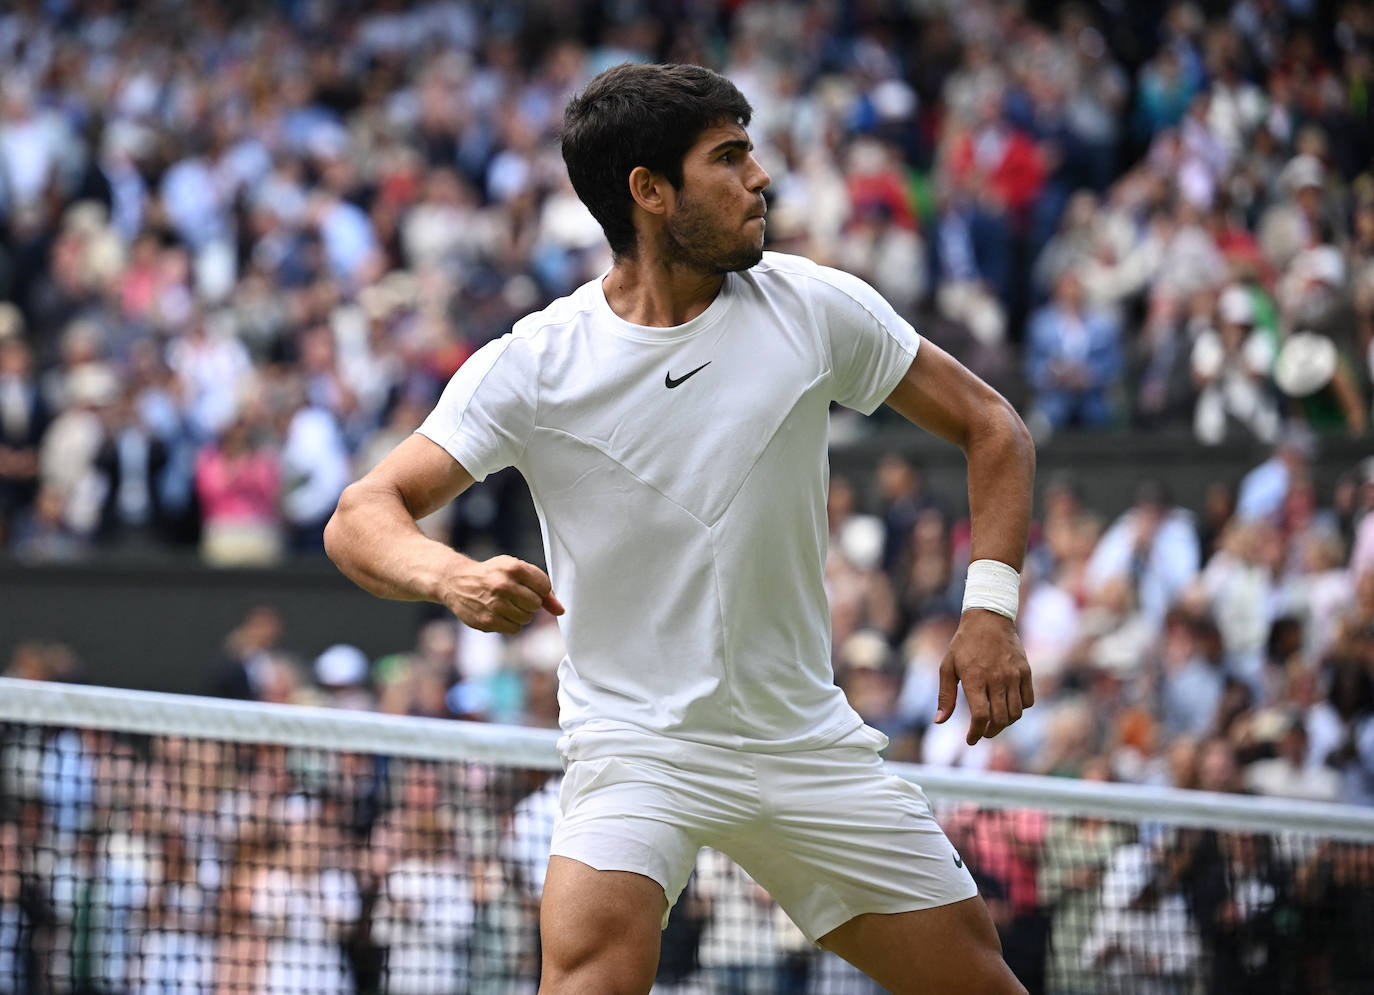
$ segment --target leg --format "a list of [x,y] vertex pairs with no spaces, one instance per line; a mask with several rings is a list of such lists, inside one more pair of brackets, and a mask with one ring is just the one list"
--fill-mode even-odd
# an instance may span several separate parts
[[658,962],[661,924],[667,904],[663,887],[647,876],[627,871],[599,871],[579,861],[555,855],[550,858],[540,911],[543,968],[539,995],[646,995],[652,986]]
[[820,938],[820,945],[855,965],[895,995],[962,995],[1025,995],[1026,989],[1018,982],[1002,958],[999,939],[981,897],[976,897],[936,908],[893,914],[865,914],[854,918]]

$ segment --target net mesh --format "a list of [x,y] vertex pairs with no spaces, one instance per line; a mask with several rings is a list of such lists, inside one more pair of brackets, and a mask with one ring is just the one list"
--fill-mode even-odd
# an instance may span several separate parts
[[[560,782],[550,733],[0,681],[0,993],[111,993],[304,995],[534,992],[539,974],[538,906]],[[903,769],[925,785],[945,829],[977,880],[1000,933],[1007,959],[1031,992],[1368,992],[1374,971],[1374,814],[1352,809],[1016,778]],[[813,948],[736,864],[706,849],[665,930],[656,992],[867,993],[881,990],[836,958]]]

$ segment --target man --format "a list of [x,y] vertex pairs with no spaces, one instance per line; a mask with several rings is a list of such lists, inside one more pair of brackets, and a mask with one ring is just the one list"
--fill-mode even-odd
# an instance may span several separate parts
[[[1029,668],[1011,623],[1028,525],[1034,454],[1023,424],[1001,397],[915,333],[872,289],[851,276],[793,257],[763,253],[766,173],[750,153],[749,105],[729,81],[696,66],[619,66],[600,74],[566,108],[563,151],[575,189],[605,230],[616,260],[607,274],[521,322],[462,366],[424,426],[344,494],[325,535],[329,553],[347,575],[379,596],[437,601],[475,627],[513,634],[542,607],[559,617],[568,652],[560,667],[561,746],[567,769],[542,903],[543,993],[645,993],[652,984],[661,928],[703,844],[725,850],[779,901],[810,939],[843,956],[893,992],[1024,992],[1001,959],[996,934],[962,860],[942,835],[920,790],[882,772],[877,752],[886,738],[865,726],[833,683],[824,585],[827,417],[832,400],[868,412],[883,402],[968,452],[975,560],[964,616],[942,667],[938,722],[950,716],[960,679],[972,707],[968,741],[997,734],[1033,702]],[[478,563],[424,537],[413,523],[502,465],[515,465],[528,480],[543,523],[550,574],[505,555]]]
[[1048,428],[1057,432],[1074,423],[1091,429],[1108,426],[1114,414],[1111,393],[1120,376],[1122,364],[1121,327],[1109,313],[1089,305],[1079,273],[1068,267],[1058,276],[1052,301],[1037,311],[1030,320],[1026,356],[1027,379],[1036,390],[1036,409]]

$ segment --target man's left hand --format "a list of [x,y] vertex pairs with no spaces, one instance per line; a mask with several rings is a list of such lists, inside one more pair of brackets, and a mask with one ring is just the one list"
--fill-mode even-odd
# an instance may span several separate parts
[[962,682],[971,713],[967,742],[971,747],[981,738],[992,738],[1020,718],[1024,709],[1035,704],[1030,667],[1013,621],[992,611],[972,608],[964,613],[940,668],[940,685],[935,723],[943,723],[953,714],[958,684]]

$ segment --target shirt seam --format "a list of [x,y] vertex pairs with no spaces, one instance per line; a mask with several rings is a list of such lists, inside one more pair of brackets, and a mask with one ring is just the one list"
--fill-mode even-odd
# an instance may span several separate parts
[[673,498],[652,482],[645,479],[620,460],[592,441],[560,428],[544,425],[537,425],[536,428],[566,437],[582,444],[593,450],[623,470],[637,481],[658,495],[688,516],[699,525],[709,530],[713,527],[701,519],[701,517]]
[[[474,400],[488,378],[515,341],[513,337],[502,343],[500,350],[478,380],[469,394],[468,398],[451,430],[446,436],[442,445],[446,450],[457,440],[462,430],[462,426],[470,413]],[[471,446],[460,446],[465,451],[469,451]],[[489,461],[484,457],[481,462],[485,464]],[[464,469],[471,471],[474,469],[465,466]]]
[[[799,268],[791,272],[803,278],[826,286],[841,294],[863,310],[893,341],[904,352],[909,352],[899,337],[892,333],[887,322],[882,319],[864,302],[835,281],[828,280],[821,275]],[[835,377],[833,353],[831,349],[828,334],[821,333],[822,347],[826,356],[830,375]],[[819,329],[822,323],[814,317],[815,307],[814,299],[808,294],[808,306],[812,312],[814,325]],[[912,360],[916,356],[916,350],[910,350],[909,355]],[[880,397],[877,402],[869,411],[873,410],[883,401]],[[893,380],[893,386],[900,381],[900,375]],[[920,332],[916,332],[919,347]]]
[[[452,430],[441,445],[447,450],[458,435],[476,397],[487,379],[512,346],[519,340],[530,340],[550,328],[573,323],[582,315],[595,310],[595,305],[581,308],[564,317],[547,321],[526,329],[513,327],[500,351],[475,385]],[[536,394],[530,426],[523,440],[519,453],[513,457],[509,465],[514,466],[523,461],[532,435],[538,424],[539,409],[542,402],[542,363],[536,371],[535,382]],[[465,452],[470,451],[471,446],[462,446]],[[484,466],[488,460],[482,458]]]
[[778,433],[796,411],[798,406],[815,387],[826,379],[831,374],[827,371],[817,375],[800,390],[792,404],[772,428],[767,439],[760,447],[753,460],[740,478],[740,482],[724,501],[719,515],[707,526],[714,529],[726,515],[740,492],[751,478],[763,456],[768,450]]

